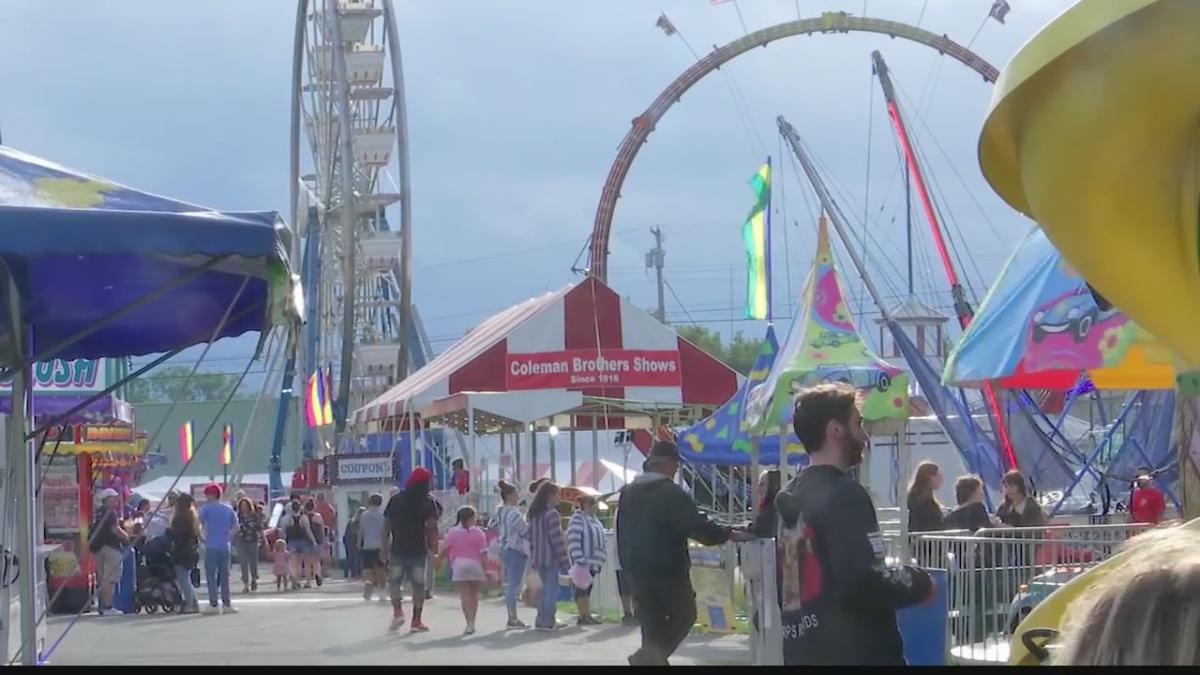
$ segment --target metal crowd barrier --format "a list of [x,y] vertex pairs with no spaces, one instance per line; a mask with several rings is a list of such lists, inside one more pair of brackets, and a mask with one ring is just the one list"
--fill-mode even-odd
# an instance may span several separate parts
[[[885,530],[886,554],[891,564],[904,563],[947,570],[949,609],[947,624],[951,660],[961,664],[1006,663],[1013,630],[1032,608],[1062,584],[1116,553],[1127,540],[1149,528],[1146,524],[1121,523],[1117,524],[1049,526],[1040,528],[998,528],[981,530],[973,534],[966,531],[915,533],[903,537],[899,532]],[[741,567],[749,586],[750,615],[760,620],[750,622],[752,654],[756,665],[781,664],[781,643],[770,631],[778,629],[778,609],[767,605],[775,599],[774,581],[775,565],[773,542],[752,542],[741,546]]]
[[959,663],[994,663],[1007,661],[1009,643],[1016,626],[1040,601],[1066,582],[1114,554],[1126,540],[1149,528],[1143,524],[1050,526],[1041,528],[1001,528],[981,530],[975,534],[923,533],[910,536],[911,563],[925,567],[946,569],[950,612],[948,619],[952,657]]

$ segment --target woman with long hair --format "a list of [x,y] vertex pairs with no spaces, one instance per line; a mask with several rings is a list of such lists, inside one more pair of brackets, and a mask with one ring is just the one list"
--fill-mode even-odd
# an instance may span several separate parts
[[200,557],[200,525],[192,496],[186,493],[179,496],[175,505],[172,518],[165,535],[169,542],[174,569],[183,604],[180,610],[182,614],[199,613],[197,593],[192,583],[192,570],[197,567]]
[[443,544],[434,561],[434,567],[438,566],[443,559],[449,559],[451,571],[451,580],[459,588],[461,607],[466,623],[464,635],[474,635],[480,590],[487,579],[485,571],[487,542],[483,531],[476,525],[477,515],[475,509],[469,506],[463,506],[456,512],[456,524],[448,531],[443,540]]
[[236,548],[243,586],[243,593],[257,591],[259,547],[263,540],[264,523],[249,498],[242,498],[237,503],[237,512],[239,527],[236,537]]
[[561,517],[557,510],[560,487],[549,481],[545,481],[538,488],[527,514],[530,544],[530,561],[541,582],[541,588],[535,625],[537,630],[553,630],[565,628],[566,624],[558,623],[555,616],[559,572],[567,570],[569,563],[562,530]]
[[300,588],[300,579],[308,579],[307,561],[315,544],[311,524],[304,512],[299,499],[293,499],[288,505],[283,516],[279,520],[278,529],[282,531],[286,544],[290,566],[291,589],[295,590]]
[[776,529],[776,512],[774,502],[776,496],[781,489],[781,472],[777,469],[765,470],[760,474],[755,493],[755,497],[757,501],[757,513],[749,532],[760,538],[774,538]]
[[[321,515],[315,508],[315,500],[310,498],[304,504],[304,512],[309,522],[314,545],[305,557],[305,562],[319,589],[322,585],[323,579],[322,558],[323,552],[328,542],[328,528]],[[309,582],[306,576],[304,583],[305,588],[309,588]]]
[[935,494],[945,480],[937,464],[931,461],[922,461],[916,468],[907,493],[908,532],[929,532],[942,530],[944,518],[942,505],[938,501]]
[[1004,501],[998,509],[996,514],[1001,522],[1012,527],[1041,527],[1046,525],[1046,517],[1039,504],[1034,499],[1030,498],[1027,480],[1020,471],[1013,469],[1006,473],[1001,482],[1001,487],[1004,497]]
[[517,613],[517,597],[525,572],[529,557],[528,526],[518,504],[520,493],[515,486],[501,480],[498,487],[502,501],[496,515],[498,524],[502,567],[505,579],[505,602],[508,615],[507,629],[521,629],[529,627],[519,620]]

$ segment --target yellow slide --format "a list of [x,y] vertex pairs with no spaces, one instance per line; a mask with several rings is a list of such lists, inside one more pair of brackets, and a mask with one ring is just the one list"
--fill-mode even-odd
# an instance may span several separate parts
[[[1083,592],[1111,572],[1125,564],[1137,552],[1136,545],[1130,549],[1122,552],[1097,565],[1087,572],[1071,580],[1038,604],[1016,629],[1010,648],[1009,665],[1038,665],[1043,661],[1036,649],[1043,646],[1049,636],[1056,636],[1063,620],[1066,609]],[[1192,532],[1196,536],[1200,536],[1200,519],[1196,519],[1179,526]],[[1033,653],[1025,643],[1027,639],[1034,642],[1035,649]]]
[[1036,220],[1061,252],[1102,295],[1182,357],[1180,373],[1200,366],[1200,170],[1200,0],[1080,0],[1035,35],[1013,58],[998,80],[978,148],[984,176],[1006,202]]

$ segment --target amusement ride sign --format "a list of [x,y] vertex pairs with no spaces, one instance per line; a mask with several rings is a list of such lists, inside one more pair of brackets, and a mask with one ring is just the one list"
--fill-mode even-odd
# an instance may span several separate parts
[[573,389],[597,386],[642,387],[680,387],[682,369],[678,350],[643,350],[605,349],[598,352],[594,350],[568,350],[564,351],[508,354],[506,364],[506,381],[508,390],[559,389]]

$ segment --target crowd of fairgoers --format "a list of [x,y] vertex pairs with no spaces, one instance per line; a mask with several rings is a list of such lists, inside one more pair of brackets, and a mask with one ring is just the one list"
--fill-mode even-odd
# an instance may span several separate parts
[[[392,604],[391,630],[397,630],[406,623],[405,604],[411,606],[411,631],[427,631],[422,615],[423,602],[432,596],[435,571],[445,563],[460,596],[468,635],[474,633],[477,607],[485,586],[503,585],[510,630],[530,627],[518,618],[518,600],[539,608],[535,628],[551,630],[565,627],[555,619],[557,593],[540,593],[543,587],[557,588],[560,570],[571,575],[579,626],[600,624],[589,608],[593,580],[610,558],[604,526],[597,516],[597,498],[582,496],[564,531],[558,519],[558,488],[545,479],[531,483],[526,499],[517,488],[502,481],[498,487],[502,502],[486,528],[500,534],[488,541],[481,517],[470,505],[457,509],[452,526],[439,530],[443,507],[430,490],[431,475],[420,467],[410,474],[404,489],[371,495],[338,534],[336,509],[321,492],[312,497],[291,494],[274,519],[264,502],[254,502],[242,490],[229,497],[218,484],[207,485],[201,505],[189,494],[171,490],[156,508],[143,498],[128,517],[123,517],[119,494],[109,488],[98,493],[99,507],[91,529],[90,547],[95,559],[99,615],[123,614],[114,607],[114,593],[127,555],[132,551],[137,565],[134,611],[176,611],[186,613],[236,613],[231,590],[239,576],[243,595],[272,590],[281,593],[322,586],[333,571],[337,539],[345,552],[340,576],[363,584],[363,599]],[[637,625],[629,585],[618,570],[624,625]],[[455,480],[465,492],[469,480],[464,473]],[[531,552],[546,550],[550,564]],[[202,573],[207,598],[200,597]],[[546,518],[526,518],[526,511]]]

